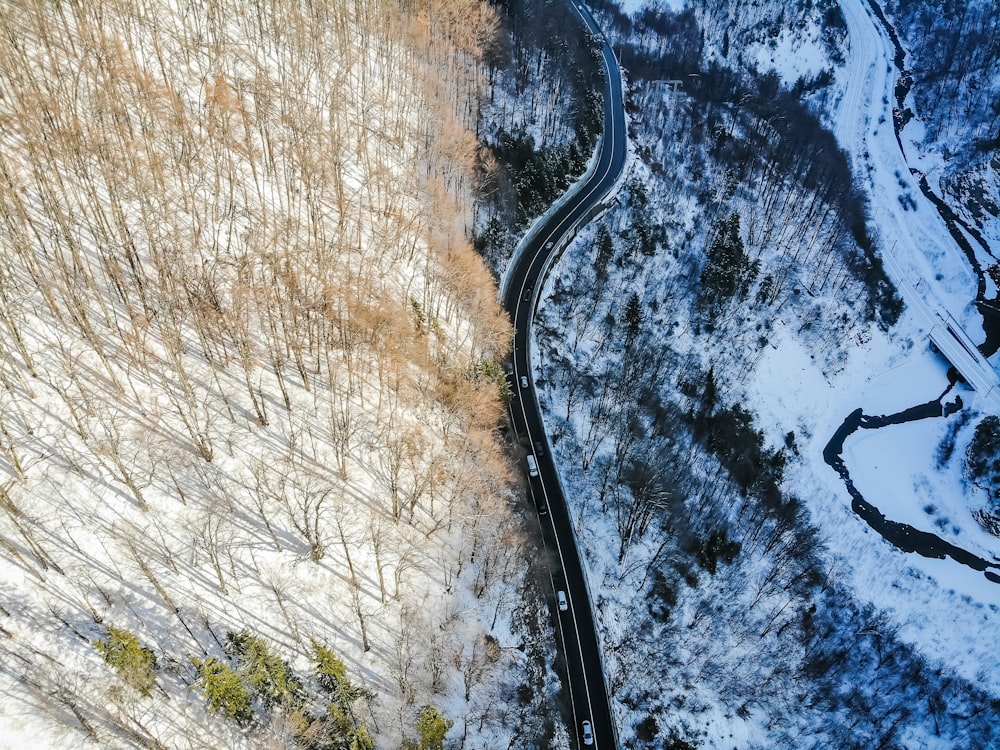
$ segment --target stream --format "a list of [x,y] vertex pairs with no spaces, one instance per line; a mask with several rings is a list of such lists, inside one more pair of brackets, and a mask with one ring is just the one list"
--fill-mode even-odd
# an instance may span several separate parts
[[846,418],[825,447],[823,454],[825,462],[840,475],[852,499],[852,510],[885,539],[901,550],[943,560],[945,556],[982,573],[992,582],[1000,584],[1000,575],[991,568],[1000,571],[1000,562],[988,561],[929,532],[920,530],[912,526],[887,519],[874,505],[867,501],[855,486],[842,456],[844,444],[847,438],[860,429],[878,429],[929,418],[946,417],[959,411],[963,406],[960,395],[950,402],[943,401],[955,384],[951,384],[939,398],[889,415],[866,415],[860,407]]
[[[981,315],[985,341],[977,347],[986,359],[1000,349],[1000,299],[986,299],[987,286],[986,272],[969,239],[971,237],[993,261],[997,261],[988,243],[977,228],[965,221],[939,196],[932,190],[925,174],[914,168],[910,168],[911,175],[918,178],[918,184],[923,195],[934,207],[944,222],[955,243],[962,251],[977,276],[976,305]],[[895,30],[876,0],[868,0],[869,6],[890,39],[894,49],[893,63],[899,75],[894,89],[895,103],[893,110],[893,124],[896,140],[905,161],[906,157],[901,135],[902,131],[915,115],[905,104],[913,86],[913,74],[906,66],[906,53]]]
[[[866,415],[860,407],[850,413],[833,435],[823,451],[824,461],[840,475],[852,500],[852,510],[887,541],[902,551],[936,559],[948,558],[982,573],[991,582],[1000,584],[1000,561],[984,559],[932,533],[889,519],[856,488],[842,455],[845,441],[860,429],[878,429],[929,418],[946,418],[964,408],[961,397],[956,394],[952,401],[945,401],[960,376],[953,367],[949,374],[950,385],[937,399],[888,415]],[[920,189],[925,198],[939,213],[955,243],[960,247],[977,276],[976,307],[981,314],[985,340],[977,347],[985,358],[1000,350],[1000,302],[986,299],[987,287],[986,272],[969,238],[978,243],[989,256],[993,257],[989,247],[979,232],[961,219],[931,188],[924,174],[911,168],[910,173],[919,179]],[[887,34],[894,48],[893,60],[899,76],[894,90],[896,101],[893,111],[893,124],[897,143],[906,162],[906,156],[900,134],[914,114],[904,105],[912,86],[912,73],[906,67],[906,54],[893,27],[876,0],[868,0],[869,6]]]

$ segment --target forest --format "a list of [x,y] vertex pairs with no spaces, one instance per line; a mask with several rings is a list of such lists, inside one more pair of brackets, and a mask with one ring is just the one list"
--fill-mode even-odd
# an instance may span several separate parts
[[[563,0],[314,0],[310,3],[32,0],[0,7],[0,688],[0,747],[278,747],[422,750],[563,747],[568,741],[540,555],[509,453],[503,369],[512,335],[495,286],[526,228],[587,168],[601,129],[599,50]],[[628,76],[633,163],[614,204],[571,242],[541,296],[535,379],[590,572],[614,712],[627,748],[995,747],[997,698],[918,651],[888,613],[854,598],[807,509],[822,490],[801,480],[813,435],[804,419],[778,430],[759,415],[753,383],[777,346],[792,341],[829,382],[847,369],[852,350],[892,331],[904,309],[883,268],[868,202],[828,124],[846,44],[846,23],[834,0],[689,3],[679,13],[651,5],[629,16],[611,0],[592,2]],[[997,211],[997,17],[989,3],[887,2],[913,60],[909,117],[925,118],[928,142],[953,157],[938,184],[970,225],[991,238]],[[1000,425],[984,418],[958,457],[966,481],[987,496],[981,524],[996,523]],[[786,41],[809,47],[822,64],[790,77],[760,62]]]
[[496,277],[500,276],[531,220],[543,213],[585,170],[595,148],[602,125],[603,105],[599,43],[590,37],[566,2],[555,0],[539,2],[497,0],[500,28],[494,48],[488,56],[487,87],[478,134],[483,149],[482,180],[477,200],[474,245]]
[[503,407],[500,363],[510,344],[510,329],[488,271],[469,243],[479,153],[475,130],[499,18],[492,8],[475,0],[282,4],[218,0],[183,8],[150,0],[22,3],[0,8],[0,331],[0,463],[0,626],[3,744],[87,747],[442,747],[445,735],[462,747],[533,747],[547,720],[524,709],[550,700],[554,687],[537,631],[547,628],[526,563],[531,551],[514,510],[515,488],[497,429]]
[[[738,11],[729,4],[690,5],[680,12],[645,10],[628,17],[611,2],[595,4],[629,75],[635,161],[618,201],[568,248],[542,295],[535,376],[567,487],[592,580],[602,581],[595,595],[611,690],[625,745],[638,748],[742,747],[991,747],[997,698],[916,651],[887,614],[857,598],[824,550],[825,542],[794,486],[821,493],[800,453],[816,441],[803,420],[780,433],[756,416],[755,371],[776,347],[792,340],[822,377],[833,381],[846,368],[851,350],[892,329],[904,308],[880,263],[865,196],[855,186],[851,165],[824,121],[837,63],[843,59],[844,22],[833,2],[758,3]],[[757,50],[776,37],[797,33],[826,54],[826,67],[792,79],[758,68]]]

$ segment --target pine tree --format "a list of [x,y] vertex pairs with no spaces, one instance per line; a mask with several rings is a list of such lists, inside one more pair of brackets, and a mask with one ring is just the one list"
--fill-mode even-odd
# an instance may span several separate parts
[[717,222],[714,228],[714,237],[707,253],[707,263],[701,274],[701,297],[712,306],[717,306],[736,296],[745,296],[756,277],[759,269],[759,264],[750,260],[740,235],[740,215],[735,211],[728,217]]
[[446,719],[436,708],[430,705],[426,705],[422,708],[416,724],[419,735],[419,750],[443,750],[445,736],[453,724],[451,720]]
[[137,691],[144,697],[148,697],[155,682],[155,672],[156,664],[155,657],[151,649],[142,646],[137,636],[128,630],[107,626],[108,634],[106,638],[95,642],[95,647],[107,663],[115,669],[122,681]]
[[355,700],[372,696],[366,689],[354,686],[348,677],[345,665],[332,650],[314,639],[311,643],[313,660],[316,665],[315,669],[321,688],[330,695],[334,703],[346,710]]
[[376,750],[376,746],[368,731],[364,727],[360,727],[357,731],[351,741],[350,750]]
[[704,416],[710,415],[714,409],[717,401],[717,387],[714,374],[714,366],[712,366],[706,376],[701,399],[701,414]]
[[595,271],[597,280],[602,283],[607,281],[608,277],[608,266],[614,255],[614,246],[611,234],[605,225],[602,224],[597,233],[596,241],[597,251],[595,261]]
[[633,293],[629,299],[624,315],[624,322],[626,326],[626,341],[630,342],[635,339],[640,331],[643,319],[642,305],[637,294]]
[[237,672],[253,694],[261,697],[267,706],[277,703],[288,706],[298,703],[303,692],[302,685],[292,672],[288,664],[272,653],[264,640],[245,629],[237,633],[231,631],[227,633],[226,653],[236,660]]
[[758,304],[769,304],[773,301],[772,296],[774,289],[774,278],[771,274],[767,274],[762,280],[756,296],[756,300]]
[[250,695],[237,673],[226,664],[214,658],[203,660],[193,658],[192,662],[199,672],[200,679],[193,686],[201,689],[208,701],[210,710],[243,725],[249,724],[253,718]]
[[696,551],[696,558],[700,566],[706,570],[712,575],[716,575],[718,562],[720,559],[727,564],[731,564],[741,550],[740,542],[733,541],[728,538],[728,533],[724,528],[711,533],[707,539],[699,545]]

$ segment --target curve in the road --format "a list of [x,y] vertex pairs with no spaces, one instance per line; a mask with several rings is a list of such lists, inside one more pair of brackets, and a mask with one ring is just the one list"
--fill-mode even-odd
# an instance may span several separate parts
[[510,407],[516,431],[525,436],[537,463],[537,477],[529,476],[530,489],[539,509],[545,543],[554,545],[562,570],[554,575],[566,587],[567,611],[556,610],[558,633],[563,647],[573,723],[570,736],[583,743],[582,723],[591,722],[594,748],[618,748],[617,731],[612,718],[590,596],[571,521],[548,445],[542,416],[534,396],[529,346],[532,318],[538,294],[550,266],[570,234],[592,217],[615,187],[624,171],[628,150],[622,79],[615,55],[586,7],[574,0],[570,3],[591,33],[601,40],[605,82],[604,99],[604,127],[595,158],[588,171],[547,214],[537,221],[524,239],[504,281],[504,302],[514,324],[513,387],[515,396]]
[[[855,168],[871,165],[870,154],[877,147],[899,167],[894,171],[898,180],[918,177],[908,167],[900,133],[907,120],[898,113],[908,92],[908,83],[901,87],[890,76],[895,69],[900,79],[906,79],[905,53],[894,30],[876,0],[839,0],[851,42],[846,78],[848,84],[835,128],[837,137],[845,147],[854,144]],[[933,534],[887,518],[857,490],[842,454],[846,439],[860,429],[877,429],[919,419],[948,416],[962,407],[960,398],[950,404],[942,403],[947,391],[939,399],[886,416],[870,416],[857,409],[846,418],[824,449],[824,461],[840,475],[852,500],[852,510],[889,542],[901,550],[931,558],[949,558],[983,573],[989,581],[1000,584],[1000,564],[982,558]],[[897,258],[893,250],[881,254],[884,264],[907,305],[919,318],[939,351],[976,391],[981,406],[994,411],[1000,404],[1000,379],[984,356],[981,346],[976,346],[943,304],[933,288],[934,272],[918,253],[911,253],[908,268]],[[935,242],[946,233],[932,236],[912,230],[908,217],[896,211],[895,205],[887,201],[888,210],[881,215],[883,233],[897,238],[897,242],[919,247],[922,242]],[[879,102],[878,92],[885,108],[879,121],[892,121],[896,152],[889,152],[884,134],[880,143],[874,142],[880,129],[872,124],[873,112],[866,111],[866,101]],[[921,192],[937,212],[953,240],[958,232],[926,187],[926,178],[920,176]],[[956,243],[969,259],[979,280],[977,296],[982,304],[982,270],[965,240]],[[889,98],[890,90],[894,91],[897,104],[895,113]],[[875,190],[876,180],[869,175],[870,189]],[[885,33],[887,44],[878,36],[879,27]]]

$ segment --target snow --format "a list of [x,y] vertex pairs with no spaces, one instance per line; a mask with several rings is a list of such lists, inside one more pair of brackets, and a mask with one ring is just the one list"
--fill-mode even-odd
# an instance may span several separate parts
[[[311,637],[328,645],[343,659],[352,680],[379,695],[371,707],[381,746],[398,746],[420,704],[432,702],[454,721],[453,738],[475,721],[467,747],[506,746],[535,721],[506,702],[522,684],[555,689],[543,605],[526,584],[506,463],[491,428],[476,419],[501,411],[494,387],[470,409],[438,399],[447,387],[455,398],[477,396],[463,374],[502,345],[508,329],[482,268],[462,237],[468,196],[448,188],[423,144],[441,135],[421,128],[432,91],[414,70],[420,58],[386,17],[364,22],[335,2],[261,9],[268,19],[235,4],[183,10],[169,3],[74,8],[47,29],[58,42],[42,46],[31,23],[52,9],[39,7],[0,15],[5,34],[45,62],[37,94],[11,82],[30,73],[19,60],[0,100],[0,149],[5,155],[3,254],[4,335],[19,329],[27,355],[8,347],[0,364],[5,386],[0,402],[4,439],[0,566],[1,747],[118,747],[130,744],[118,724],[141,720],[151,738],[173,747],[282,745],[268,724],[246,733],[209,713],[193,682],[190,657],[219,656],[226,631],[248,628],[305,675]],[[158,656],[157,689],[148,700],[129,695],[92,646],[109,625],[130,630]],[[93,75],[104,55],[73,56],[96,32],[127,40],[103,76]],[[130,279],[117,231],[130,238],[147,298]],[[316,35],[293,33],[312,11],[341,14],[344,25],[306,24]],[[18,98],[45,94],[66,108],[19,107]],[[393,487],[413,503],[395,519],[388,506]],[[330,326],[322,345],[302,346],[313,324]],[[205,56],[190,49],[209,26],[216,44]],[[434,122],[467,144],[471,135],[443,116]],[[422,302],[427,330],[418,333],[411,301]],[[213,130],[240,119],[240,126],[220,139]],[[321,75],[309,54],[330,57]],[[394,445],[403,463],[390,482]],[[70,320],[69,305],[96,333]],[[339,449],[334,432],[351,433]]]
[[[872,200],[872,213],[890,273],[897,285],[902,281],[894,268],[904,268],[923,283],[922,295],[931,307],[948,311],[969,330],[974,330],[976,317],[974,306],[976,279],[963,254],[953,242],[937,210],[922,197],[918,183],[897,144],[892,124],[895,81],[892,44],[866,4],[856,0],[843,0],[841,7],[850,32],[846,67],[838,70],[838,84],[844,93],[841,101],[833,106],[834,131],[853,162],[855,171]],[[912,143],[912,136],[908,133],[906,143]]]
[[[671,290],[691,283],[692,270],[682,255],[705,240],[698,207],[676,188],[664,201],[644,163],[633,163],[630,178],[643,182],[654,199],[652,223],[669,227],[671,254],[658,252],[655,261],[623,262],[597,299],[570,299],[593,284],[595,226],[580,231],[543,289],[534,363],[537,383],[593,587],[611,689],[623,727],[654,713],[703,747],[769,746],[775,714],[733,711],[739,700],[725,693],[726,676],[697,677],[716,669],[740,681],[739,697],[757,687],[773,707],[796,700],[776,686],[759,687],[748,665],[775,645],[755,632],[740,636],[712,631],[712,613],[735,630],[745,625],[732,612],[751,609],[743,597],[771,573],[766,559],[749,552],[739,560],[739,583],[723,568],[699,589],[676,585],[678,602],[665,626],[645,616],[652,574],[648,564],[669,534],[653,528],[619,560],[613,501],[602,494],[599,460],[621,448],[614,419],[601,423],[592,411],[603,398],[602,388],[622,377],[621,331],[614,325],[633,290],[642,293],[651,342],[682,354],[669,362],[664,389],[681,378],[689,363],[727,375],[734,384],[735,400],[752,411],[769,447],[776,451],[793,432],[797,456],[789,453],[782,490],[807,506],[827,581],[887,616],[878,625],[911,646],[919,659],[994,695],[1000,692],[1000,658],[989,636],[1000,628],[1000,586],[951,559],[929,559],[895,549],[855,514],[841,477],[823,461],[823,449],[848,414],[860,407],[868,415],[886,415],[939,398],[948,388],[947,363],[931,349],[928,334],[938,310],[956,317],[975,338],[978,330],[973,304],[977,279],[933,206],[924,199],[910,168],[934,175],[942,170],[941,155],[926,146],[919,113],[903,133],[905,158],[892,130],[893,75],[891,48],[864,3],[844,1],[850,44],[829,96],[818,97],[871,205],[869,231],[909,306],[890,332],[845,317],[840,341],[824,338],[855,300],[805,296],[782,303],[775,317],[738,313],[710,338],[689,320],[689,300]],[[989,560],[1000,556],[998,540],[983,531],[970,513],[984,500],[963,478],[961,461],[986,400],[961,383],[950,390],[947,400],[960,396],[966,407],[959,414],[855,433],[846,439],[843,457],[857,487],[888,518],[935,534]],[[787,85],[826,68],[815,24],[799,37],[787,31],[754,52],[760,71],[774,69]],[[684,174],[686,153],[672,152],[669,135],[645,138],[650,163]],[[649,86],[636,91],[638,110],[660,122],[638,120],[637,127],[669,132],[667,118],[648,101],[661,93]],[[904,746],[947,746],[916,718],[904,731]],[[609,408],[630,414],[629,393],[611,393]],[[714,476],[711,460],[694,468],[696,476]],[[608,221],[613,233],[627,231],[612,211]],[[801,708],[785,707],[793,721],[808,716]],[[670,557],[661,564],[668,577],[677,577]],[[796,639],[787,635],[778,648],[797,649]],[[753,211],[752,198],[739,207],[745,220]],[[842,688],[879,691],[883,685],[849,685]],[[823,335],[807,331],[807,320],[817,320]],[[754,322],[764,345],[753,351]],[[780,613],[781,597],[763,598]],[[635,13],[639,4],[622,3],[623,9]],[[703,522],[692,507],[690,524]]]
[[803,29],[795,29],[783,28],[779,36],[750,48],[749,59],[755,60],[759,71],[764,72],[775,71],[785,87],[792,87],[801,78],[807,80],[813,78],[828,67],[828,62],[825,49],[821,38],[821,30],[814,19]]
[[634,15],[647,8],[662,9],[677,12],[684,9],[687,0],[619,0],[618,4],[623,12],[630,15]]
[[[914,119],[904,131],[905,161],[891,128],[892,76],[890,43],[864,3],[847,0],[841,3],[848,24],[850,44],[846,67],[837,74],[844,98],[833,109],[836,134],[851,156],[872,202],[872,213],[888,268],[902,291],[911,290],[910,307],[889,338],[880,334],[852,352],[846,369],[830,382],[823,378],[804,345],[784,334],[771,339],[774,348],[759,362],[753,387],[755,410],[774,441],[784,430],[796,428],[812,435],[807,464],[798,467],[789,485],[815,488],[809,509],[860,596],[893,613],[902,635],[923,654],[994,692],[1000,691],[1000,654],[982,634],[1000,629],[1000,588],[976,572],[951,560],[935,560],[896,551],[849,510],[849,497],[835,474],[821,462],[822,448],[846,415],[859,406],[868,414],[889,414],[937,398],[948,386],[945,361],[929,350],[923,303],[947,310],[976,331],[975,276],[936,211],[923,197],[908,167],[929,171],[940,166],[939,157],[921,152],[922,124]],[[961,474],[961,458],[971,433],[966,429],[952,460],[938,467],[937,449],[949,427],[948,420],[931,419],[875,430],[860,430],[846,440],[844,458],[858,489],[890,519],[932,532],[987,559],[1000,559],[1000,541],[984,532],[969,512],[980,504]],[[976,404],[976,395],[961,385],[958,391],[965,404]],[[917,208],[905,209],[898,196],[911,196]]]
[[[807,346],[779,324],[769,338],[770,346],[757,365],[749,391],[760,422],[774,444],[789,430],[812,436],[802,463],[792,470],[788,485],[800,492],[810,487],[810,511],[840,569],[849,571],[854,588],[862,598],[893,613],[902,636],[926,656],[993,691],[1000,691],[1000,659],[991,641],[980,636],[1000,628],[1000,586],[987,581],[982,574],[950,560],[934,560],[896,550],[853,514],[845,488],[821,459],[823,447],[848,413],[860,406],[867,415],[890,414],[936,398],[948,387],[946,362],[929,350],[926,318],[913,308],[923,308],[911,297],[911,306],[889,338],[878,331],[868,344],[854,348],[842,372],[827,379]],[[923,127],[917,118],[904,129],[905,162],[891,128],[891,47],[864,3],[845,0],[842,5],[851,36],[846,68],[837,73],[844,98],[833,109],[835,131],[855,163],[872,202],[872,213],[883,251],[892,258],[887,267],[903,291],[917,283],[925,301],[951,312],[975,331],[975,277],[936,210],[925,201],[908,167],[929,171],[942,165],[938,156],[922,152]],[[938,467],[937,449],[949,428],[948,419],[931,419],[875,430],[860,430],[847,440],[843,456],[859,491],[890,519],[932,532],[986,559],[999,559],[1000,541],[984,532],[969,512],[979,504],[961,474],[961,456],[972,431],[966,429],[952,460]],[[975,404],[978,398],[969,388],[957,387],[965,404]],[[911,195],[917,210],[903,208],[898,196]]]
[[[756,367],[750,389],[754,409],[772,441],[777,442],[789,429],[812,438],[799,449],[807,459],[789,469],[788,486],[809,500],[810,513],[834,559],[833,567],[850,575],[853,589],[866,601],[892,612],[904,638],[930,658],[991,690],[1000,690],[999,664],[993,644],[980,636],[1000,626],[1000,588],[978,572],[950,560],[937,560],[900,552],[880,537],[850,510],[850,499],[838,476],[821,460],[823,447],[848,413],[860,406],[868,415],[891,414],[938,397],[948,387],[946,363],[925,349],[913,350],[880,336],[853,351],[845,370],[832,381],[822,375],[807,347],[784,333],[771,339],[774,345]],[[928,419],[875,430],[860,430],[847,439],[843,455],[857,489],[889,519],[932,532],[989,560],[1000,551],[997,539],[985,533],[970,515],[970,491],[961,476],[960,457],[965,452],[961,439],[953,460],[939,468],[936,452],[950,425],[946,419]],[[958,392],[967,403],[975,396],[968,388],[960,386]],[[910,318],[905,318],[895,336],[905,331]]]
[[[924,347],[908,347],[908,335],[922,342],[922,332],[913,325],[913,315],[906,315],[890,338],[878,332],[869,344],[854,348],[841,374],[827,379],[806,345],[780,325],[773,330],[767,351],[758,362],[748,388],[751,404],[772,444],[778,444],[785,433],[795,431],[805,461],[792,463],[787,480],[789,490],[807,499],[813,522],[820,528],[832,558],[831,567],[847,575],[860,598],[892,613],[902,636],[929,659],[992,691],[1000,691],[1000,660],[991,640],[981,635],[1000,628],[1000,587],[986,580],[982,574],[950,560],[936,560],[898,551],[871,529],[850,509],[850,499],[838,476],[822,460],[822,450],[845,416],[860,406],[867,415],[887,415],[936,398],[948,387],[947,364]],[[936,452],[950,425],[945,419],[929,419],[875,430],[860,430],[847,439],[843,455],[857,488],[890,519],[933,532],[975,554],[994,560],[1000,552],[998,540],[984,532],[970,515],[970,489],[961,477],[962,439],[953,460],[940,468]],[[974,399],[974,392],[960,384],[957,392],[967,404]]]

